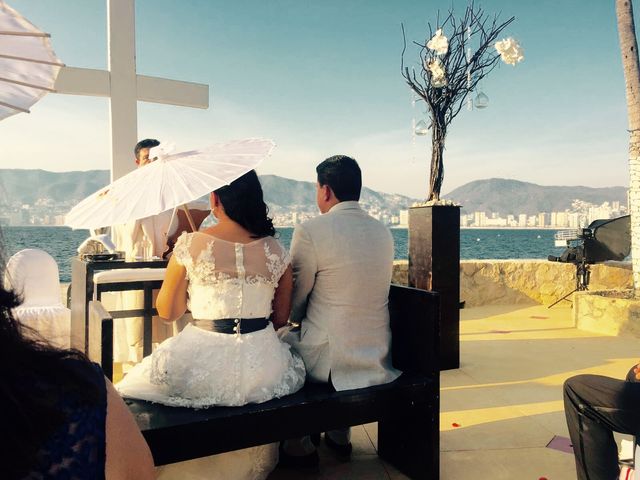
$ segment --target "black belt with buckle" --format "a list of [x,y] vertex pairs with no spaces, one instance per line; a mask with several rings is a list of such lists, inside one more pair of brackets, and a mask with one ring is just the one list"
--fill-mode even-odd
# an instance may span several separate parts
[[265,329],[269,323],[269,319],[264,317],[260,318],[242,318],[220,319],[213,320],[211,328],[212,332],[227,334],[245,334],[254,332]]

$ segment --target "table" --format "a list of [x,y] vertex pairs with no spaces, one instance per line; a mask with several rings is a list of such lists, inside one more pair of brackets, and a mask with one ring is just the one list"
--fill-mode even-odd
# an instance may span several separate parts
[[[168,262],[164,260],[140,261],[86,261],[76,257],[72,259],[71,314],[71,346],[88,354],[89,344],[89,302],[95,299],[99,300],[102,293],[108,291],[144,290],[145,294],[144,308],[140,310],[129,310],[112,313],[113,318],[124,318],[142,315],[145,319],[143,355],[151,354],[151,318],[155,312],[152,304],[152,290],[161,287],[163,275],[156,276],[148,274],[148,269],[165,269]],[[122,274],[120,279],[117,274],[119,270]],[[140,274],[136,275],[137,269],[141,269]]]

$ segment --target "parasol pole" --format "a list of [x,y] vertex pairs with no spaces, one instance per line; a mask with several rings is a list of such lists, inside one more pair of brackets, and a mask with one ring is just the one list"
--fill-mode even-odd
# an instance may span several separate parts
[[188,208],[186,204],[183,204],[182,206],[193,233],[197,231],[195,224]]
[[165,234],[165,241],[168,239],[174,219],[176,218],[177,212],[177,208],[179,207],[174,207],[172,213],[172,215],[167,228],[167,232]]

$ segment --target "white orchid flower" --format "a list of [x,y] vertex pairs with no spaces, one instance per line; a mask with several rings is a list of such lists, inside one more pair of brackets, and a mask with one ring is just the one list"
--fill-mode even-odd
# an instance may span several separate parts
[[495,47],[497,51],[500,55],[503,62],[507,64],[514,65],[524,60],[524,53],[522,48],[514,38],[510,37],[495,43]]
[[448,38],[442,34],[442,29],[438,29],[433,37],[428,41],[426,45],[430,50],[434,50],[438,55],[443,55],[447,53],[448,49]]
[[431,75],[431,85],[436,88],[441,88],[447,85],[448,83],[446,76],[446,72],[444,66],[439,58],[434,58],[427,64],[427,68]]

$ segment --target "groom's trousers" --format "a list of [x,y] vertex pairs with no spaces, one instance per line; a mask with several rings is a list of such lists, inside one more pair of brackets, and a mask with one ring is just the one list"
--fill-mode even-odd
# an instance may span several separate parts
[[579,375],[567,379],[564,385],[564,403],[567,422],[575,457],[578,480],[617,480],[619,475],[618,454],[613,432],[634,435],[640,435],[640,383],[635,378],[635,374],[632,367],[625,381],[598,375]]

